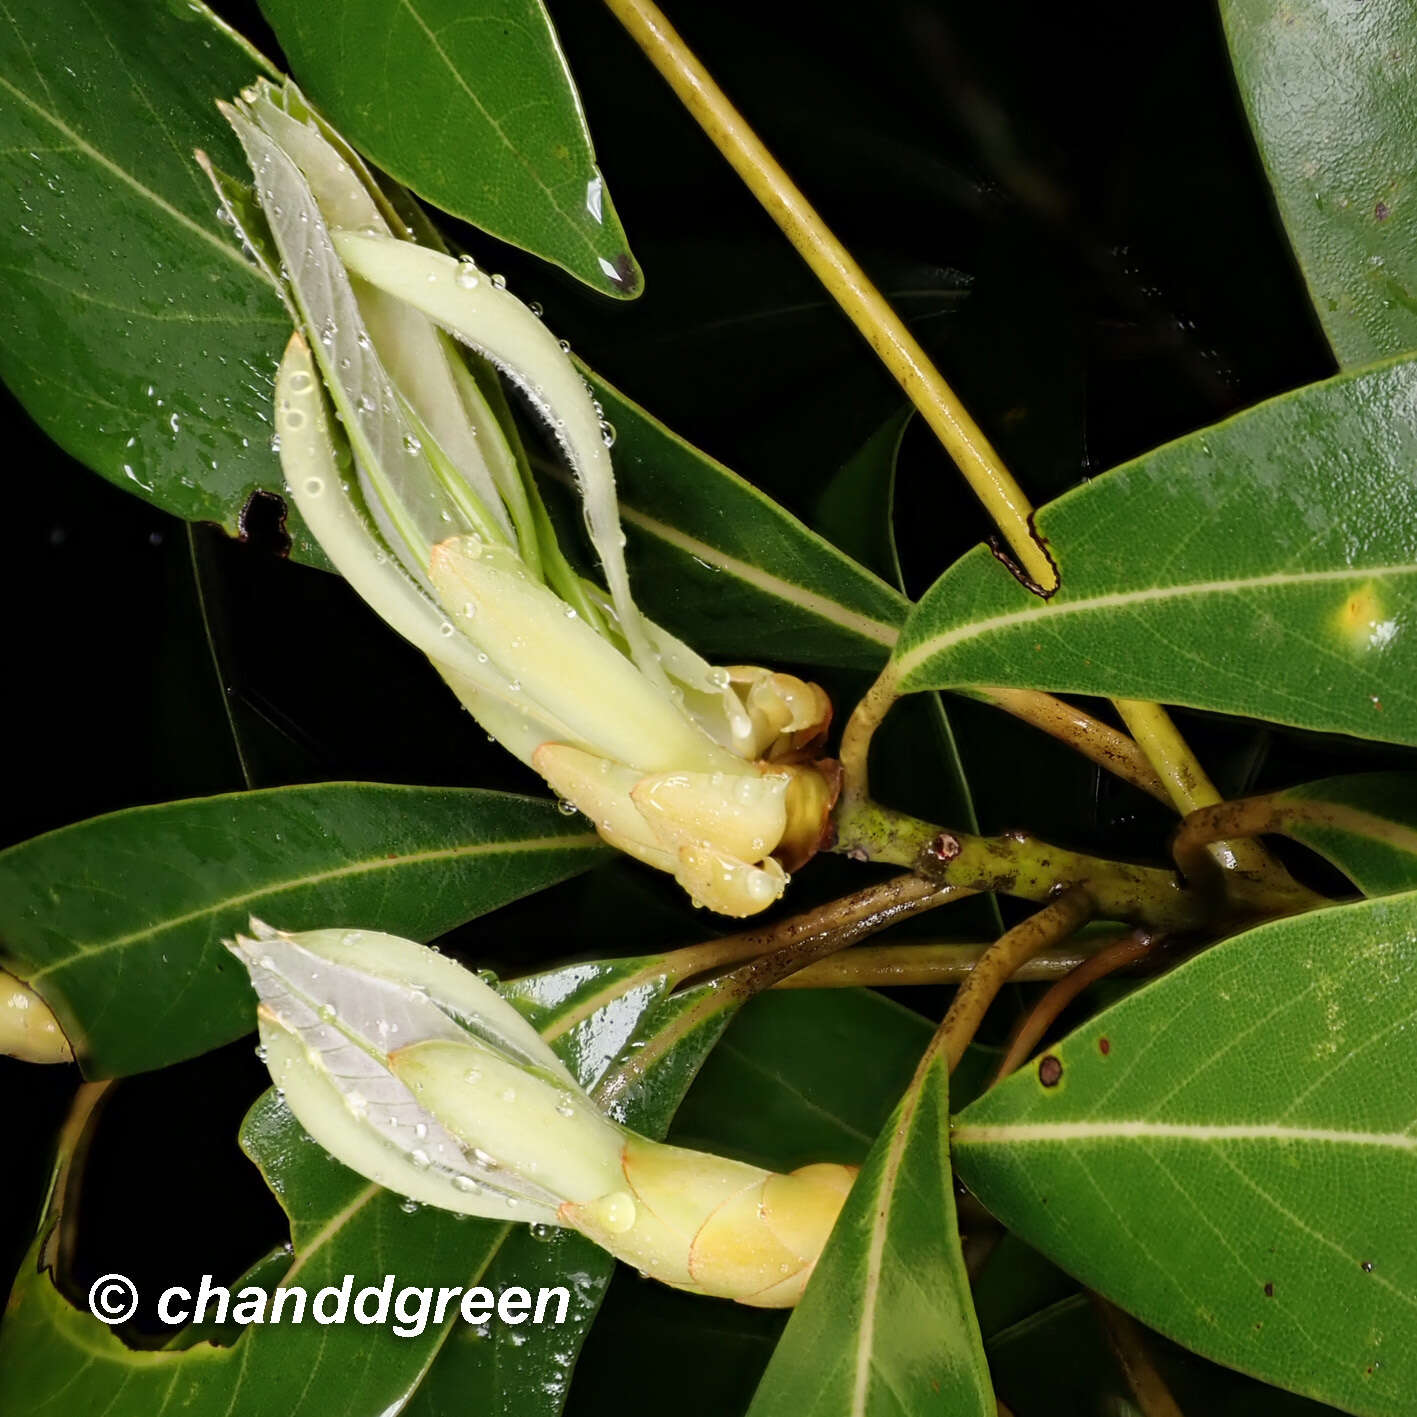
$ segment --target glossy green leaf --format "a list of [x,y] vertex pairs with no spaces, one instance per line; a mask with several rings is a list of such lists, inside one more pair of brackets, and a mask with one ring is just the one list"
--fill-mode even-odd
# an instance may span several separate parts
[[[757,996],[737,1015],[710,1056],[675,1116],[670,1139],[680,1146],[727,1151],[742,1160],[773,1169],[789,1170],[818,1161],[860,1164],[910,1081],[933,1029],[925,1018],[876,992],[862,989],[773,991]],[[859,1066],[864,1053],[872,1059],[869,1069]]]
[[1417,1108],[1404,1081],[1417,1065],[1417,892],[1322,910],[1265,925],[1216,946],[1102,1013],[1049,1051],[1052,1064],[1024,1069],[965,1110],[954,1122],[954,1154],[959,1175],[1004,1223],[1083,1282],[1187,1347],[1279,1386],[1373,1417],[1408,1413],[1417,1383],[1417,1227],[1410,1202],[1417,1180]]
[[214,521],[237,534],[246,502],[260,488],[280,485],[270,446],[270,383],[289,322],[273,290],[217,219],[217,198],[192,156],[204,147],[220,169],[244,172],[241,152],[214,112],[213,99],[232,93],[261,73],[265,62],[200,5],[121,0],[95,7],[78,0],[21,0],[0,18],[0,188],[12,217],[0,235],[0,285],[7,313],[7,334],[0,346],[0,374],[43,429],[70,453],[118,485],[190,520]]
[[1417,482],[1417,428],[1409,414],[1417,397],[1417,362],[1402,361],[1301,389],[1163,447],[1074,490],[1041,510],[1036,521],[1061,569],[1061,587],[1048,602],[1030,593],[982,547],[947,571],[921,600],[903,631],[895,657],[905,689],[1005,685],[1162,701],[1404,743],[1417,743]]
[[263,0],[263,6],[300,81],[334,124],[373,161],[430,203],[557,264],[604,293],[624,297],[638,294],[643,282],[595,159],[581,103],[542,0],[348,0],[333,11],[298,0]]
[[994,1417],[995,1404],[959,1246],[948,1146],[948,1079],[945,1060],[937,1055],[900,1101],[868,1156],[804,1295],[792,1316],[750,1408],[750,1417],[866,1417],[870,1414],[950,1413],[952,1417]]
[[[1132,1393],[1087,1295],[1072,1295],[1027,1316],[990,1339],[987,1348],[998,1392],[1014,1417],[1098,1417],[1099,1413],[1131,1414],[1137,1411]],[[1181,1412],[1192,1417],[1330,1417],[1335,1409],[1256,1382],[1234,1371],[1204,1361],[1152,1333],[1146,1333],[1147,1351]]]
[[585,369],[617,435],[614,445],[615,470],[636,595],[655,618],[689,640],[701,654],[744,653],[750,645],[761,663],[791,662],[877,669],[894,643],[908,604],[903,596],[734,473],[681,439],[614,388]]
[[1309,821],[1299,820],[1287,829],[1289,835],[1305,843],[1350,877],[1365,895],[1373,896],[1417,889],[1417,774],[1396,772],[1353,775],[1304,784],[1284,792],[1283,798],[1299,803],[1322,804],[1327,810]]
[[1417,348],[1417,202],[1412,187],[1412,149],[1417,137],[1417,51],[1413,12],[1406,0],[1367,0],[1360,6],[1341,0],[1222,0],[1221,9],[1239,87],[1279,208],[1323,327],[1341,364],[1356,365]]
[[565,819],[549,801],[483,791],[338,783],[247,792],[127,810],[58,830],[0,853],[0,929],[6,968],[29,981],[55,1010],[91,1076],[113,1076],[159,1067],[229,1041],[252,1028],[254,1004],[246,979],[219,942],[255,914],[292,930],[348,923],[424,940],[586,868],[609,854],[582,821]]

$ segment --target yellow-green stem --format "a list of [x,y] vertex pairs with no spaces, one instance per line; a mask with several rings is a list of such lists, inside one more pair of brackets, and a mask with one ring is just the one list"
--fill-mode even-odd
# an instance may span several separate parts
[[[1067,888],[1084,887],[1091,894],[1100,917],[1170,931],[1193,930],[1213,921],[1217,904],[1207,894],[1184,885],[1175,871],[1096,857],[1054,845],[1022,831],[989,838],[937,826],[867,800],[848,803],[838,810],[836,851],[850,858],[910,867],[928,880],[981,892],[997,892],[1045,904]],[[1291,909],[1286,896],[1278,911]]]
[[[816,962],[775,984],[776,989],[871,987],[880,988],[960,984],[990,946],[981,943],[920,940],[905,943],[857,946]],[[1024,964],[1014,976],[1016,983],[1053,983],[1071,974],[1107,942],[1101,939],[1094,941],[1077,941],[1043,952]]]
[[892,663],[888,663],[855,707],[844,728],[839,750],[839,759],[842,769],[842,804],[863,801],[869,796],[869,758],[870,746],[875,733],[898,698]]
[[927,1052],[926,1059],[943,1052],[951,1074],[966,1051],[986,1013],[1001,988],[1027,960],[1049,947],[1058,945],[1085,923],[1097,909],[1086,890],[1074,888],[1004,934],[985,954],[960,987]]
[[866,339],[939,438],[1003,534],[1025,575],[1046,595],[1057,587],[1057,572],[1032,527],[1030,503],[1005,465],[905,324],[823,220],[651,0],[605,0],[611,10]]
[[[1114,704],[1137,744],[1160,776],[1171,802],[1182,816],[1223,801],[1221,796],[1181,736],[1169,714],[1157,704],[1129,699],[1115,699]],[[1232,842],[1216,842],[1212,853],[1221,867],[1253,873],[1266,872],[1272,865],[1269,856],[1257,842],[1242,839]]]
[[997,707],[1048,734],[1149,795],[1170,805],[1171,797],[1154,767],[1135,741],[1068,702],[1041,691],[1001,687],[988,687],[968,691],[969,696]]

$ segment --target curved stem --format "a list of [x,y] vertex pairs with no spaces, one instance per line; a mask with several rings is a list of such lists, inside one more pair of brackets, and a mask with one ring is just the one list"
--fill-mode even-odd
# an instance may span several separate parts
[[[1157,704],[1127,699],[1115,699],[1114,703],[1136,742],[1162,779],[1170,799],[1182,817],[1200,808],[1219,804],[1223,799],[1163,707]],[[1211,853],[1222,868],[1254,874],[1274,873],[1279,868],[1259,842],[1242,838],[1231,841],[1216,842]]]
[[867,797],[869,790],[869,754],[872,737],[898,698],[893,663],[889,661],[854,709],[844,728],[838,755],[843,775],[842,802],[859,801]]
[[[1283,792],[1207,805],[1186,815],[1172,840],[1172,857],[1187,880],[1203,890],[1220,891],[1232,887],[1232,878],[1222,875],[1214,855],[1215,844],[1236,838],[1288,832],[1293,826],[1305,822],[1326,823],[1380,839],[1417,843],[1417,836],[1402,827],[1337,804],[1289,797]],[[1328,904],[1325,898],[1292,881],[1286,874],[1289,912]]]
[[1051,987],[1017,1028],[990,1084],[995,1085],[1026,1061],[1061,1013],[1090,985],[1145,958],[1160,940],[1137,929],[1106,944]]
[[1022,964],[1046,948],[1057,945],[1083,925],[1095,913],[1096,905],[1085,889],[1073,888],[1009,931],[988,950],[959,989],[927,1052],[927,1058],[943,1051],[951,1074],[959,1063],[998,992]]
[[1039,691],[1000,687],[970,689],[968,696],[990,704],[1043,731],[1154,798],[1169,804],[1172,799],[1153,765],[1132,739],[1066,701]]
[[904,323],[800,191],[652,0],[606,0],[606,3],[864,337],[935,432],[1003,534],[1028,579],[1046,595],[1057,587],[1057,572],[1032,527],[1030,504],[1007,467]]

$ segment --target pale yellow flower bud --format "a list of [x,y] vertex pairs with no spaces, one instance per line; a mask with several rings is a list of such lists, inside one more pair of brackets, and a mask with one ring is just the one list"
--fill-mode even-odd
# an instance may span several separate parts
[[[223,110],[248,154],[277,262],[265,265],[304,332],[291,338],[276,383],[276,428],[289,496],[332,563],[391,626],[426,654],[479,724],[591,818],[605,840],[678,879],[700,905],[738,917],[770,906],[822,841],[835,792],[833,765],[815,763],[831,717],[830,701],[818,686],[758,667],[716,668],[640,613],[631,594],[609,448],[584,378],[544,322],[499,283],[469,263],[411,242],[355,153],[312,111],[297,90],[260,82]],[[455,340],[487,360],[543,415],[575,477],[604,591],[577,575],[559,546],[534,480],[483,395]]]
[[799,1299],[854,1179],[855,1168],[819,1163],[784,1176],[746,1163],[648,1140],[605,1116],[517,1011],[476,976],[423,946],[372,932],[329,930],[287,935],[253,921],[253,935],[232,942],[260,997],[258,1019],[268,1068],[298,1121],[334,1157],[372,1180],[425,1204],[494,1219],[573,1227],[647,1275],[683,1289],[763,1307],[787,1307]]
[[73,1061],[73,1051],[51,1009],[29,986],[5,972],[0,970],[0,1053],[34,1063],[52,1063]]

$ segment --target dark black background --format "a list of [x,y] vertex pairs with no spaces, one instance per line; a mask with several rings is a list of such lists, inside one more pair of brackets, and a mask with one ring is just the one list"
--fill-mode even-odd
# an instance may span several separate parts
[[[1271,203],[1231,81],[1218,21],[1209,5],[881,0],[870,7],[732,0],[669,0],[671,17],[836,230],[912,323],[1036,501],[1179,434],[1333,370]],[[325,777],[533,788],[511,758],[487,746],[416,655],[392,637],[336,581],[205,529],[189,530],[71,463],[12,408],[4,566],[9,644],[7,789],[0,793],[0,844],[107,810],[180,796]],[[466,241],[598,369],[666,422],[809,517],[830,475],[901,402],[898,392],[778,233],[599,4],[552,2],[609,185],[648,282],[639,302],[614,304],[530,258],[471,233]],[[265,1076],[245,1043],[116,1089],[92,1158],[78,1277],[115,1268],[157,1285],[206,1270],[232,1275],[282,1232],[273,1203],[234,1145],[237,1123]],[[1166,818],[1049,745],[965,705],[956,718],[986,826],[1026,824],[1084,846],[1135,854],[1141,829],[1162,849]],[[929,433],[913,425],[902,455],[896,525],[912,594],[988,529]],[[1184,725],[1226,791],[1392,760],[1382,751],[1187,714]],[[577,949],[644,947],[597,913],[598,888],[580,883],[498,916],[478,946],[509,967]],[[11,1129],[25,1222],[35,1213],[48,1141],[76,1079],[73,1070],[4,1066],[0,1080],[23,1120]],[[638,881],[654,929],[673,934],[684,919],[666,883]],[[713,1411],[751,1386],[753,1358],[742,1373],[717,1376],[687,1409]],[[251,5],[217,7],[270,53],[280,52]],[[608,1339],[593,1342],[584,1364],[592,1387],[610,1382],[616,1357]],[[5,1235],[16,1258],[28,1231]]]

